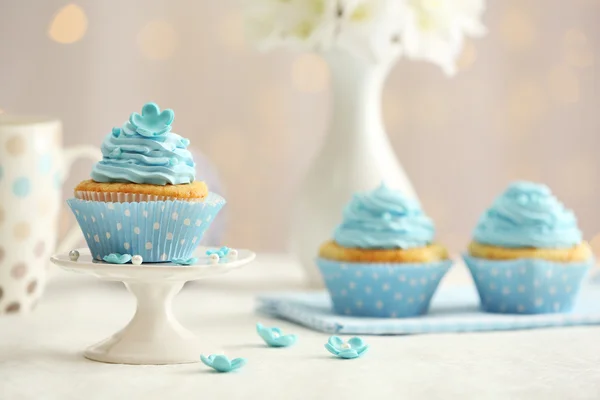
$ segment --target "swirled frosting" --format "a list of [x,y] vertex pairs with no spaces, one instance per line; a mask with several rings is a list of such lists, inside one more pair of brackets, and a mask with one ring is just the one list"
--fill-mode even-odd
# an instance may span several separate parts
[[426,246],[432,242],[435,232],[433,223],[429,217],[424,214],[418,201],[405,197],[402,193],[392,190],[383,184],[376,189],[367,193],[355,194],[343,213],[343,221],[336,229],[334,233],[334,240],[343,247],[372,248],[380,248],[384,249],[397,248],[403,249]]
[[491,208],[486,211],[480,219],[474,233],[474,240],[480,243],[496,246],[514,248],[526,247],[545,248],[570,248],[582,242],[582,234],[577,225],[577,221],[573,212],[565,208],[563,204],[553,195],[547,186],[528,182],[514,182],[495,200]]
[[129,182],[159,185],[174,184],[184,184],[193,182],[195,178],[195,165],[191,153],[187,150],[189,140],[170,132],[174,114],[172,110],[161,111],[155,103],[147,103],[142,110],[142,114],[132,113],[129,120],[123,124],[121,128],[113,128],[112,132],[106,136],[101,148],[103,159],[94,166],[91,175],[93,180],[99,182]]

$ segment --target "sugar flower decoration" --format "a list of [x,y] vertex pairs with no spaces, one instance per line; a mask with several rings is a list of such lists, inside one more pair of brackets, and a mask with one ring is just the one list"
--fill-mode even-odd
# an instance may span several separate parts
[[132,256],[129,254],[112,253],[108,255],[103,257],[103,260],[108,263],[115,264],[123,264],[127,263],[132,260]]
[[174,264],[181,265],[191,265],[197,262],[198,260],[198,258],[194,257],[187,259],[172,259],[172,261]]
[[325,344],[325,348],[332,354],[338,357],[346,359],[352,359],[357,358],[361,356],[367,351],[368,347],[361,338],[357,337],[352,337],[348,342],[342,341],[344,340],[337,336],[331,336],[328,341],[329,342]]
[[206,255],[210,256],[215,254],[219,256],[219,258],[223,258],[227,256],[229,253],[231,249],[225,246],[224,246],[219,249],[215,249],[209,250],[206,251]]
[[161,136],[167,133],[171,130],[171,124],[174,118],[174,113],[172,109],[167,109],[161,112],[157,104],[153,103],[148,103],[143,106],[141,115],[135,112],[131,114],[129,120],[138,134],[147,137],[156,137]]
[[244,358],[236,358],[230,361],[229,358],[223,355],[211,355],[207,356],[201,355],[200,358],[203,363],[209,367],[219,372],[230,372],[238,369],[245,365],[248,361]]
[[287,347],[293,345],[297,340],[297,335],[291,334],[284,335],[280,328],[274,327],[270,328],[264,327],[261,323],[257,323],[256,328],[259,335],[265,342],[268,346],[273,347]]
[[260,48],[266,50],[281,46],[291,46],[313,51],[342,50],[376,62],[400,54],[414,60],[418,59],[432,62],[440,66],[449,75],[455,73],[456,64],[466,36],[479,37],[486,32],[480,19],[485,7],[485,0],[279,0],[245,0],[247,34],[257,42]]
[[432,62],[440,66],[446,74],[451,75],[456,72],[456,61],[460,55],[463,45],[466,36],[479,37],[486,33],[486,29],[480,20],[485,7],[484,0],[436,1],[438,0],[411,0],[406,8],[406,18],[400,29],[401,42],[403,51],[407,58],[424,60]]

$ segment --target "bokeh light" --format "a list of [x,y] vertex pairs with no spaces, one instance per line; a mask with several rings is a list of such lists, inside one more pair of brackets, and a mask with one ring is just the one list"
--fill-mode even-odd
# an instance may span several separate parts
[[474,45],[471,41],[466,41],[460,56],[457,61],[457,68],[462,71],[469,69],[475,62],[477,58],[477,51]]
[[176,50],[178,43],[178,34],[174,27],[170,22],[162,20],[155,20],[149,22],[142,28],[138,34],[137,41],[140,50],[145,57],[152,60],[164,60],[172,57]]
[[245,39],[244,23],[243,16],[238,12],[233,12],[225,15],[221,20],[218,26],[218,34],[223,44],[228,48],[234,50],[239,50],[245,47],[246,44]]
[[521,50],[529,48],[533,45],[536,39],[536,31],[534,22],[530,15],[523,9],[515,8],[509,8],[500,19],[500,25],[499,29],[502,40],[507,47],[511,49]]
[[540,85],[534,81],[526,81],[516,84],[511,90],[508,100],[508,114],[511,120],[518,123],[523,123],[535,121],[542,117],[547,107],[546,99],[543,91]]
[[582,68],[591,66],[594,62],[594,54],[587,37],[580,29],[570,29],[565,34],[563,40],[563,49],[564,59],[566,63],[572,66]]
[[49,37],[56,42],[63,44],[69,44],[74,43],[82,39],[87,30],[88,24],[88,19],[83,9],[79,6],[75,4],[69,4],[58,11],[54,16],[51,22],[48,32]]
[[325,61],[317,55],[313,54],[302,54],[293,62],[291,76],[292,74],[292,82],[295,89],[301,92],[313,93],[322,91],[327,87],[329,80],[329,70]]

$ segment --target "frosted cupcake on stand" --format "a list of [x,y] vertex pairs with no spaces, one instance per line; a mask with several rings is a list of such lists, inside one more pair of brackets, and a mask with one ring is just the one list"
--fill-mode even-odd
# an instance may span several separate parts
[[166,262],[174,259],[188,260],[199,243],[202,236],[226,201],[221,196],[209,192],[205,183],[196,179],[195,165],[191,154],[187,149],[190,140],[170,131],[174,116],[173,110],[161,111],[155,103],[147,103],[142,109],[142,114],[132,113],[128,121],[107,135],[102,145],[103,159],[94,166],[90,180],[83,181],[75,189],[75,198],[67,200],[78,221],[93,257],[100,261],[111,254],[140,255],[145,262]]
[[340,314],[371,317],[409,317],[426,313],[433,295],[440,281],[452,264],[444,247],[434,242],[435,229],[432,220],[423,212],[419,202],[383,185],[370,192],[355,194],[344,210],[342,223],[337,227],[332,239],[321,246],[317,262],[331,297],[335,311]]
[[583,239],[573,212],[565,207],[551,192],[547,186],[530,182],[514,182],[494,202],[492,206],[482,215],[474,232],[474,237],[464,258],[470,270],[479,293],[483,309],[490,312],[509,313],[526,313],[530,314],[564,312],[571,310],[576,300],[582,280],[594,261],[590,247]]

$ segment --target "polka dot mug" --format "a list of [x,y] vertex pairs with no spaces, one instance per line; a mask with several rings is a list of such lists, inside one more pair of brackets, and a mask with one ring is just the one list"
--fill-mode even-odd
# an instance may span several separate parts
[[[58,219],[61,205],[61,187],[71,165],[77,158],[84,157],[98,161],[101,157],[100,150],[86,145],[63,150],[62,143],[62,129],[60,120],[41,118],[0,115],[0,314],[27,312],[34,307],[42,293],[45,285],[49,257],[57,248]],[[81,237],[80,229],[75,226],[58,247],[58,252],[67,251],[75,245]]]

